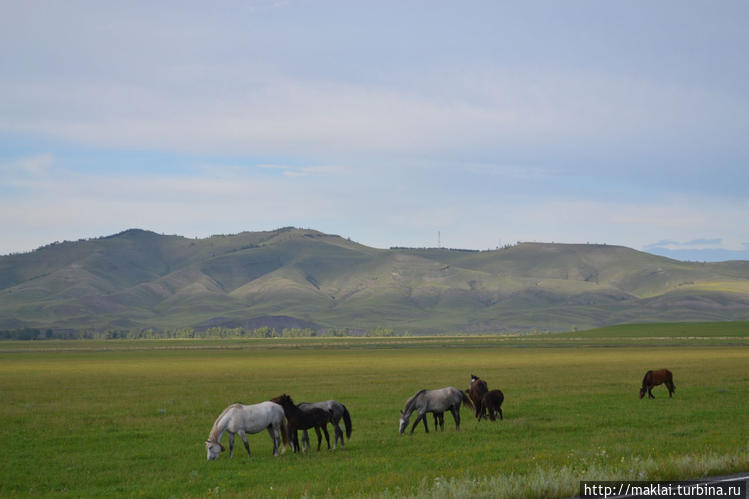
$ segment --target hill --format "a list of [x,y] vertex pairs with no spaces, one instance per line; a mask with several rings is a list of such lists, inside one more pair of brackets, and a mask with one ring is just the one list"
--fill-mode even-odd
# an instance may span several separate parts
[[96,239],[51,244],[30,253],[0,256],[0,328],[103,329],[206,327],[321,327],[370,329],[381,326],[414,332],[559,331],[637,322],[749,320],[749,261],[710,263],[681,262],[619,246],[580,244],[523,243],[495,251],[474,252],[439,249],[374,249],[340,237],[309,230],[286,228],[267,232],[247,232],[196,240],[135,229]]

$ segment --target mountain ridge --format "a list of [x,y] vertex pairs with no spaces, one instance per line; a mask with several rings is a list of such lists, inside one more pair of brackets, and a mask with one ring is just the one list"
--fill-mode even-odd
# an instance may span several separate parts
[[27,327],[59,329],[176,328],[223,324],[258,326],[273,324],[302,324],[306,327],[371,329],[382,326],[419,333],[479,332],[582,329],[632,322],[663,322],[677,320],[749,320],[749,261],[706,263],[682,262],[620,246],[526,242],[492,251],[466,251],[437,248],[371,248],[336,235],[287,226],[273,231],[248,232],[197,239],[133,229],[100,238],[50,244],[28,253],[0,256],[0,329]]

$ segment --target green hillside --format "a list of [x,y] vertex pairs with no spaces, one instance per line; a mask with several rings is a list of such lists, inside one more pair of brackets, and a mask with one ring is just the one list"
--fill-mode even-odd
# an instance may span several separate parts
[[309,230],[286,228],[267,232],[251,232],[201,239],[167,236],[135,229],[103,238],[51,244],[30,253],[0,257],[0,330],[26,327],[59,329],[202,328],[213,326],[256,328],[260,326],[370,329],[381,326],[414,332],[479,332],[587,329],[615,324],[651,322],[749,320],[749,262],[696,263],[676,261],[615,245],[522,243],[495,251],[472,252],[441,249],[374,249],[336,236]]

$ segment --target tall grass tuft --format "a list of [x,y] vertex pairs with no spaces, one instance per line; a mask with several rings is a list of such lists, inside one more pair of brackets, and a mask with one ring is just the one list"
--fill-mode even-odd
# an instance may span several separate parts
[[570,497],[578,494],[580,481],[627,480],[672,480],[688,477],[698,478],[737,469],[749,468],[749,451],[745,449],[734,454],[723,455],[713,453],[676,456],[666,461],[635,457],[628,460],[623,457],[619,465],[592,464],[582,469],[567,465],[557,469],[539,469],[527,474],[505,474],[487,477],[436,478],[431,481],[422,480],[419,493],[413,495],[403,495],[386,491],[382,496],[387,497],[420,499],[425,498],[450,499],[473,498],[506,498],[510,499]]

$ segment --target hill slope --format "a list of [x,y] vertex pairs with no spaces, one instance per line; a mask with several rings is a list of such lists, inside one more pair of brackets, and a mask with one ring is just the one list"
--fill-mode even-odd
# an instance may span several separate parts
[[714,263],[680,262],[618,246],[526,243],[496,251],[470,252],[435,249],[380,250],[311,230],[287,228],[268,232],[252,232],[198,239],[162,235],[135,229],[99,239],[51,244],[28,254],[0,256],[0,329],[31,327],[62,329],[96,329],[204,327],[347,327],[367,329],[382,326],[418,332],[565,330],[623,323],[698,320],[707,321],[749,319],[749,261]]

